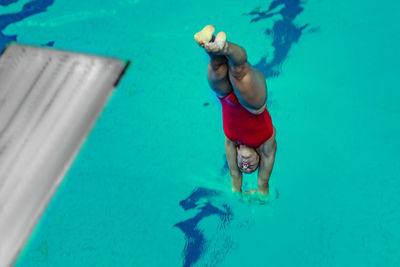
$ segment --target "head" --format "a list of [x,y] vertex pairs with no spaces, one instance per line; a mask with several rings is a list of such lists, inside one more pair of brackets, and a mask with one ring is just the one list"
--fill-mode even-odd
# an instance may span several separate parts
[[254,148],[246,146],[247,145],[239,145],[236,147],[237,151],[237,162],[239,169],[243,172],[248,174],[253,172],[257,169],[259,165],[260,157],[256,150]]

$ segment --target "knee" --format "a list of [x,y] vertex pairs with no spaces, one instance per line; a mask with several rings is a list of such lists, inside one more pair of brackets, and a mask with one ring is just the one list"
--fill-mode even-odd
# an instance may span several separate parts
[[250,66],[247,62],[241,65],[230,65],[229,68],[230,75],[237,80],[242,80],[249,72],[251,67]]
[[211,62],[210,62],[208,66],[208,71],[207,71],[209,80],[210,79],[217,79],[219,80],[227,77],[228,73],[228,68],[227,64],[223,63],[219,64],[215,64]]

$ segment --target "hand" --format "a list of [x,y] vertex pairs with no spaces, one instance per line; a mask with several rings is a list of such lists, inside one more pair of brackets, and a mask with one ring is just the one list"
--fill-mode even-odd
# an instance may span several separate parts
[[245,191],[246,194],[254,194],[258,192],[258,190],[256,189],[253,189]]
[[268,190],[250,189],[252,190],[249,190],[245,191],[245,193],[250,195],[254,194],[258,194],[263,196],[267,196],[268,194]]
[[244,192],[246,193],[241,195],[241,200],[246,203],[251,204],[258,204],[263,205],[269,202],[269,198],[265,195],[261,194],[257,189],[252,189]]

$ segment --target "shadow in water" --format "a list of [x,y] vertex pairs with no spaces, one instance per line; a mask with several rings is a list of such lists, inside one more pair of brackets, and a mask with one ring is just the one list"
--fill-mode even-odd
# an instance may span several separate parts
[[[193,217],[184,221],[178,222],[173,226],[180,229],[185,234],[185,246],[183,250],[183,266],[191,266],[197,262],[202,257],[206,251],[207,243],[207,239],[202,229],[198,226],[201,221],[207,217],[215,215],[219,217],[219,229],[223,229],[229,224],[233,217],[233,213],[228,205],[224,204],[220,207],[213,205],[210,198],[220,195],[218,191],[200,187],[194,190],[186,199],[180,201],[180,205],[185,211],[188,210],[197,209],[199,212]],[[225,247],[229,251],[229,245]]]
[[[8,36],[3,34],[3,30],[11,24],[18,22],[32,15],[47,11],[47,8],[53,4],[55,0],[34,0],[27,3],[23,6],[22,10],[16,13],[12,13],[0,15],[0,50],[2,50],[9,42],[13,41],[17,41],[17,35]],[[19,1],[12,0],[0,0],[0,6],[6,6]]]
[[229,167],[226,154],[225,152],[222,156],[223,160],[223,162],[224,162],[220,172],[221,176],[224,176],[230,173]]
[[0,5],[5,6],[7,6],[13,3],[18,2],[18,0],[0,0]]
[[[268,28],[266,29],[265,34],[272,37],[272,45],[274,49],[273,56],[267,55],[261,58],[259,62],[253,65],[254,67],[262,72],[266,78],[279,76],[280,72],[280,68],[287,56],[293,44],[298,42],[303,32],[309,25],[305,24],[301,26],[296,25],[294,21],[297,16],[303,11],[302,5],[305,1],[295,0],[275,0],[270,3],[268,10],[261,11],[259,7],[252,11],[243,15],[247,15],[254,16],[250,23],[258,22],[262,20],[275,18],[279,15],[280,19],[275,21],[272,29]],[[313,29],[308,32],[313,32],[317,29]]]

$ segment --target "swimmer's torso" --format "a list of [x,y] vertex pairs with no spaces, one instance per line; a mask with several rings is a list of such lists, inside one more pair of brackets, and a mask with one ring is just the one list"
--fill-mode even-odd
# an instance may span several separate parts
[[274,127],[273,127],[270,115],[266,108],[262,113],[258,114],[252,113],[242,106],[233,91],[224,97],[218,97],[220,100],[222,105],[223,121],[223,127],[226,137],[230,140],[238,144],[244,144],[244,145],[256,148],[260,146],[272,136]]

